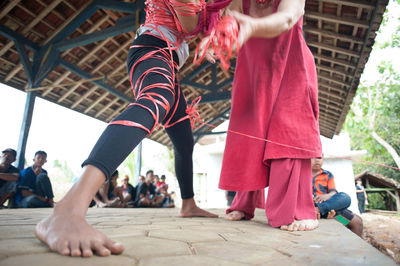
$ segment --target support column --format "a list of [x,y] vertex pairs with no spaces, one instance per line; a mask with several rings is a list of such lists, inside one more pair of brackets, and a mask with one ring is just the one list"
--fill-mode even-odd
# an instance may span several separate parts
[[139,176],[141,172],[142,156],[142,143],[144,142],[140,142],[138,146],[137,145],[136,161],[135,178],[135,185],[137,184],[139,180]]
[[33,115],[33,111],[35,103],[35,100],[36,96],[34,92],[29,92],[27,95],[26,100],[23,118],[20,134],[18,147],[17,162],[17,168],[21,170],[24,168],[24,164],[26,147]]

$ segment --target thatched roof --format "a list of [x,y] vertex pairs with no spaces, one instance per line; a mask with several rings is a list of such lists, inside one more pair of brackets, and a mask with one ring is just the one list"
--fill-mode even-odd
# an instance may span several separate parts
[[[133,97],[125,68],[125,61],[129,46],[133,39],[135,29],[144,18],[143,1],[81,0],[2,0],[0,6],[0,81],[17,89],[25,91],[28,87],[28,78],[26,70],[21,62],[31,62],[25,65],[33,65],[33,83],[42,80],[39,86],[49,86],[34,92],[40,97],[103,121],[108,122],[124,109]],[[304,28],[306,40],[316,59],[319,83],[320,123],[321,134],[327,137],[331,137],[340,131],[359,83],[360,76],[368,58],[388,0],[311,0],[306,2]],[[183,89],[187,99],[191,100],[203,94],[203,103],[199,106],[200,113],[205,121],[218,125],[229,116],[231,83],[234,69],[229,69],[230,76],[225,75],[218,67],[206,63],[197,67],[191,64],[196,40],[190,43],[191,57],[180,73]],[[163,144],[170,145],[169,139],[162,129],[152,134],[150,138]],[[96,76],[99,80],[87,80]],[[207,132],[212,129],[204,128]]]
[[400,183],[393,179],[385,177],[385,176],[379,174],[366,171],[365,171],[355,176],[355,180],[360,179],[364,180],[368,179],[368,183],[374,187],[379,188],[394,188],[398,190],[400,190]]

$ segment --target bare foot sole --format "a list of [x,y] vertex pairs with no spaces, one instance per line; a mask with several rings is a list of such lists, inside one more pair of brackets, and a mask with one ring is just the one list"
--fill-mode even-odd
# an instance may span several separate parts
[[306,219],[304,220],[296,220],[292,223],[288,225],[283,225],[279,228],[282,230],[293,231],[310,231],[316,229],[318,226],[318,220]]
[[244,212],[240,211],[233,211],[231,212],[224,217],[224,219],[231,221],[237,221],[241,220],[245,218],[245,216]]
[[219,216],[217,215],[202,209],[196,206],[195,206],[189,209],[185,209],[184,211],[183,207],[180,212],[179,216],[184,218],[189,217],[203,217],[216,218]]
[[84,218],[68,215],[57,215],[53,214],[53,215],[39,222],[35,228],[35,233],[36,237],[49,247],[53,251],[65,256],[80,256],[89,257],[95,254],[102,256],[107,256],[111,254],[121,254],[125,248],[120,244],[112,241],[102,233],[91,226],[86,222]]

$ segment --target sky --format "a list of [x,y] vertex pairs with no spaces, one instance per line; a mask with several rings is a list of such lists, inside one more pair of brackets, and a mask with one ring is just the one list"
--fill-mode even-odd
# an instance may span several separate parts
[[[106,126],[106,123],[97,120],[39,98],[36,98],[34,113],[26,152],[26,158],[31,165],[34,153],[38,150],[45,150],[48,154],[48,162],[51,163],[55,160],[66,161],[75,173],[78,174],[80,170],[80,164],[86,159],[95,143],[98,138]],[[17,150],[19,137],[25,102],[26,93],[9,87],[0,83],[0,149],[13,148]],[[373,82],[377,74],[376,66],[383,60],[391,60],[394,66],[394,69],[400,71],[400,49],[386,49],[384,50],[374,50],[371,55],[365,69],[361,79],[364,83]],[[166,172],[165,167],[156,162],[157,158],[156,153],[165,152],[166,148],[161,145],[147,139],[144,143],[143,153],[144,168],[142,172],[147,170],[146,168],[153,168],[158,172]],[[392,0],[389,5],[390,14],[393,18],[388,24],[385,30],[377,38],[378,42],[382,43],[390,37],[394,30],[400,23],[400,6]],[[227,123],[224,123],[222,127],[217,130],[226,130]]]

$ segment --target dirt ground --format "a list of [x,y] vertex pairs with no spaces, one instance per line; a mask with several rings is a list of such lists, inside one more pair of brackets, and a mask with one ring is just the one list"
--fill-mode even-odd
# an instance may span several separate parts
[[375,211],[370,211],[370,212],[362,214],[362,217],[364,225],[363,239],[367,241],[383,253],[389,256],[395,260],[397,264],[400,264],[400,214],[395,212]]

